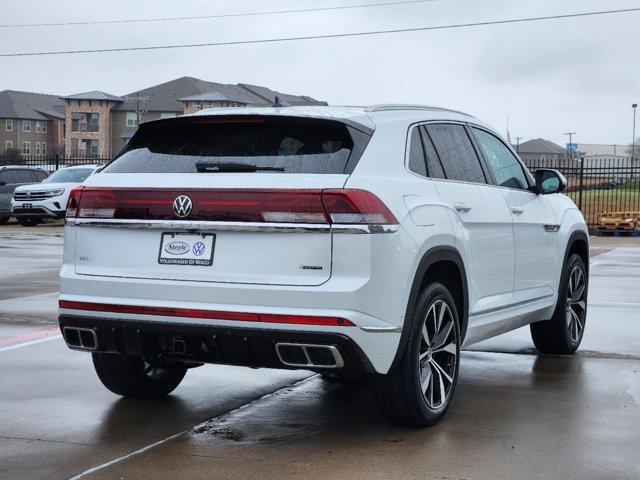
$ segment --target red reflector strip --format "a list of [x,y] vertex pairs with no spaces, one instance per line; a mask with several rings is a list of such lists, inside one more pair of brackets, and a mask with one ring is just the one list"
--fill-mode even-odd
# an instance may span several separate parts
[[347,319],[336,317],[310,316],[233,312],[177,308],[121,305],[59,300],[59,308],[65,309],[116,313],[190,318],[252,322],[309,325],[334,326],[356,326]]

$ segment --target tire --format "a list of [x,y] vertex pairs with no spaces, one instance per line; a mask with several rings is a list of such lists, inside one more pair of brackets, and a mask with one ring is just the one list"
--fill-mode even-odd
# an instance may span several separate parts
[[375,404],[381,414],[393,423],[423,427],[436,425],[445,415],[454,393],[458,377],[460,350],[460,323],[457,308],[450,291],[442,284],[435,282],[427,285],[423,288],[418,298],[411,322],[409,336],[402,360],[385,375],[375,375],[370,378],[370,385]]
[[531,335],[535,346],[540,352],[548,354],[573,354],[577,349],[581,342],[586,324],[587,299],[588,287],[588,278],[585,264],[579,255],[574,253],[566,261],[560,280],[557,305],[551,320],[537,322],[530,325]]
[[105,387],[114,393],[125,397],[136,398],[154,398],[163,397],[169,394],[180,384],[186,373],[186,368],[173,367],[169,368],[152,367],[150,373],[145,372],[145,362],[139,357],[117,354],[94,352],[92,356],[95,369],[99,378]]
[[16,219],[21,226],[26,227],[30,227],[38,225],[38,223],[40,223],[42,219],[41,218],[33,217],[16,217]]
[[5,217],[0,217],[0,225],[6,224],[10,219],[12,217],[8,216],[3,216]]

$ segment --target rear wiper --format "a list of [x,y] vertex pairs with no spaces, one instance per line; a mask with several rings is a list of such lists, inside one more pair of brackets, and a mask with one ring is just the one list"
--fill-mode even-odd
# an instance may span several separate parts
[[213,163],[199,162],[195,164],[197,172],[202,173],[231,172],[245,172],[268,171],[285,171],[284,167],[264,166],[259,166],[250,164],[238,163]]

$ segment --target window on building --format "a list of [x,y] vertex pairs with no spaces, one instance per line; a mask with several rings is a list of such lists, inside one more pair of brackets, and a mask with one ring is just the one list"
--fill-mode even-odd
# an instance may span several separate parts
[[23,120],[22,123],[22,131],[25,132],[31,132],[31,121],[27,120]]
[[85,122],[88,123],[86,130],[92,132],[98,132],[99,130],[99,114],[97,113],[87,113],[89,114],[85,114]]
[[48,129],[48,127],[47,122],[42,122],[42,131],[43,133],[47,133]]
[[22,144],[22,154],[25,155],[30,155],[31,153],[31,142],[29,141],[23,141]]
[[42,142],[42,154],[43,156],[47,155],[47,142]]
[[38,121],[36,121],[36,131],[37,133],[41,133],[42,131],[42,122]]
[[35,150],[35,154],[39,156],[40,154],[41,156],[41,142],[36,142],[35,145],[36,149]]
[[99,144],[98,140],[90,140],[89,143],[89,153],[92,155],[97,155],[98,153],[98,148]]
[[127,112],[126,115],[126,126],[129,127],[136,127],[138,122],[137,121],[137,116],[136,112]]
[[11,119],[6,119],[5,122],[5,130],[8,131],[13,131],[13,120]]
[[13,149],[13,142],[11,140],[7,140],[6,142],[5,140],[5,149],[8,151]]
[[178,115],[174,112],[161,112],[160,115],[160,119],[174,118]]

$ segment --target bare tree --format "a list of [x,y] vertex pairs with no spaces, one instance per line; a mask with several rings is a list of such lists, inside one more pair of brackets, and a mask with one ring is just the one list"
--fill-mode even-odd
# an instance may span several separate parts
[[628,157],[632,157],[632,156],[636,159],[640,159],[640,137],[637,137],[635,141],[635,149],[633,145],[634,144],[629,144],[625,152],[625,153]]

